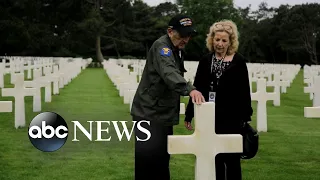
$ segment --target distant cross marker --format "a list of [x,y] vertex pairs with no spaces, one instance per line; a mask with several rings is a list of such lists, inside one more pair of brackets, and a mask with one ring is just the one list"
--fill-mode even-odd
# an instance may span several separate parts
[[32,88],[24,88],[24,73],[20,73],[16,74],[12,74],[14,77],[10,79],[14,80],[14,88],[3,88],[2,91],[2,96],[4,97],[8,97],[10,96],[15,98],[15,104],[14,102],[15,110],[15,126],[16,128],[25,126],[25,104],[24,97],[29,96],[34,96],[36,91],[36,89]]
[[268,93],[266,90],[266,79],[262,78],[261,78],[257,80],[257,90],[256,92],[251,94],[252,101],[258,101],[257,108],[257,130],[260,132],[267,132],[267,101],[270,100],[275,100],[277,99],[277,95],[274,91],[274,93]]

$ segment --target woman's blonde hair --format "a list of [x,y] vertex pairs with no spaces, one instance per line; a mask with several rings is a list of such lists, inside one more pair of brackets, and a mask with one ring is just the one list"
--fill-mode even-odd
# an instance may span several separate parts
[[221,32],[223,31],[228,33],[229,35],[230,41],[230,45],[227,52],[228,55],[235,53],[238,49],[239,43],[238,39],[239,35],[238,30],[236,25],[233,21],[229,20],[220,20],[222,21],[216,22],[211,26],[208,34],[207,35],[206,42],[206,46],[210,52],[212,52],[214,51],[213,44],[213,37],[214,37],[216,32]]

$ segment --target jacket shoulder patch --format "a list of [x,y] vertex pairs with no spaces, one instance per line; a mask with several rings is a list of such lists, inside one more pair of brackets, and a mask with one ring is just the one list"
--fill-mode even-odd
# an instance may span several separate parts
[[160,54],[163,56],[167,56],[167,57],[171,56],[171,52],[172,52],[170,48],[166,47],[165,47],[161,49]]

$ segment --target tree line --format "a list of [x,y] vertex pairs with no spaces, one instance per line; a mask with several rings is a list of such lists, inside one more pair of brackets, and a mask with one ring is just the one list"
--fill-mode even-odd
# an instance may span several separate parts
[[235,7],[232,0],[178,0],[176,4],[166,2],[154,7],[149,6],[141,0],[16,0],[1,0],[0,5],[0,54],[10,56],[52,56],[91,57],[96,61],[100,61],[104,58],[145,58],[148,50],[154,41],[166,32],[167,24],[171,17],[179,13],[189,14],[193,19],[199,34],[186,46],[187,60],[199,60],[201,56],[207,52],[205,45],[205,39],[210,27],[213,23],[222,19],[231,19],[237,24],[240,37],[239,53],[248,58],[249,62],[274,63],[319,64],[320,10],[320,4],[316,3],[302,4],[293,6],[283,5],[277,8],[268,7],[267,3],[261,3],[258,9],[253,11],[250,6],[246,8]]

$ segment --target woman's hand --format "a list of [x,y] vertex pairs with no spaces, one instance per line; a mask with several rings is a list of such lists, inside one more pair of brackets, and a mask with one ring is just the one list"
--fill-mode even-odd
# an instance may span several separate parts
[[192,131],[190,130],[193,130],[193,128],[191,124],[191,122],[189,122],[185,121],[185,126],[188,130]]

